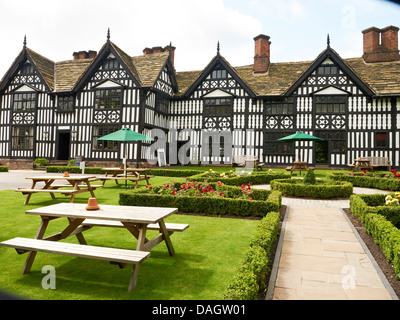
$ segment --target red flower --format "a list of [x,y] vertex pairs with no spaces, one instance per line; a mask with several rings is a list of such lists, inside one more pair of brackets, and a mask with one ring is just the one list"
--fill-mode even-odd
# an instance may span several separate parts
[[219,196],[222,196],[223,194],[223,192],[221,192],[220,191]]
[[367,171],[365,170],[362,172],[367,173]]

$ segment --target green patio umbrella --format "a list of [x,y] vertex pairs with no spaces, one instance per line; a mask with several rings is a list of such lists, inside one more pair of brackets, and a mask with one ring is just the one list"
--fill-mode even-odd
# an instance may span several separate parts
[[[310,135],[300,131],[301,132],[295,132],[297,133],[281,138],[277,140],[279,141],[320,141],[324,141],[324,139]],[[300,149],[299,151],[299,160],[300,158]]]
[[[139,133],[132,130],[128,128],[122,128],[122,129],[102,137],[98,138],[98,140],[107,140],[125,142],[125,144],[128,142],[137,141],[150,141],[154,140],[152,138]],[[126,145],[125,146],[125,159],[124,163],[125,173],[125,179],[127,175],[126,169],[127,159],[127,150]],[[125,180],[125,188],[127,185],[127,180]],[[138,165],[138,158],[137,160],[137,167]]]

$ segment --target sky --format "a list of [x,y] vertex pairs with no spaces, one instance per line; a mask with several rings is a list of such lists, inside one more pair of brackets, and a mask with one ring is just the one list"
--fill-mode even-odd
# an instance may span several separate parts
[[74,51],[91,50],[99,51],[106,41],[108,28],[110,28],[111,40],[130,56],[142,55],[145,47],[165,46],[171,43],[176,47],[175,56],[175,70],[180,71],[203,70],[217,53],[217,43],[220,42],[220,53],[234,66],[252,65],[254,56],[254,37],[262,33],[271,37],[271,62],[309,61],[314,59],[327,47],[327,34],[329,34],[331,46],[343,58],[359,57],[363,55],[362,38],[362,30],[373,26],[381,28],[391,25],[400,26],[400,5],[384,0],[201,0],[149,0],[145,1],[131,0],[18,0],[14,1],[0,0],[0,31],[2,42],[0,53],[0,79],[2,78],[22,49],[25,34],[28,47],[49,59],[56,62],[74,59],[72,55]]

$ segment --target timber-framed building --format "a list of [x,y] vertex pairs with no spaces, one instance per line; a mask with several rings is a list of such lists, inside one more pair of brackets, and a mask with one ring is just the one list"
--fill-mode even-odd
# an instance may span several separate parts
[[[398,44],[398,28],[392,25],[382,29],[372,27],[363,31],[363,55],[358,58],[343,59],[330,45],[329,36],[326,48],[313,60],[300,62],[278,63],[271,62],[271,43],[268,35],[255,36],[254,63],[244,66],[234,67],[221,55],[219,45],[215,56],[202,71],[176,72],[174,66],[175,50],[173,46],[145,48],[141,56],[130,56],[111,41],[108,33],[106,42],[99,51],[80,51],[73,54],[74,60],[54,62],[28,48],[25,41],[22,49],[0,83],[0,161],[10,164],[30,162],[36,158],[46,158],[50,160],[67,160],[81,154],[89,163],[120,162],[127,151],[129,160],[147,162],[150,143],[143,142],[121,145],[115,142],[96,140],[125,126],[147,135],[152,129],[162,129],[170,139],[178,139],[178,147],[190,138],[193,143],[189,155],[192,161],[207,163],[230,164],[234,155],[256,155],[264,164],[272,166],[285,166],[298,160],[300,152],[303,161],[315,166],[344,167],[358,157],[369,156],[388,157],[394,168],[400,168],[400,58]],[[207,131],[232,132],[232,151],[224,148],[224,141],[210,141],[221,152],[205,156],[202,136]],[[323,138],[324,142],[278,142],[276,139],[301,131]],[[191,137],[179,134],[181,130],[192,128]],[[173,138],[170,133],[172,128],[178,136]],[[170,155],[167,147],[167,163]]]

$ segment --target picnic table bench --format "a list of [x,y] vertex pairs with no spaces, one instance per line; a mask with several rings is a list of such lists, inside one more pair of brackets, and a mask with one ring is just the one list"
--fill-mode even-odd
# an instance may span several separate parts
[[[55,199],[55,194],[62,194],[66,196],[71,196],[70,203],[74,202],[76,194],[79,194],[85,192],[90,192],[92,197],[95,198],[94,190],[103,187],[102,185],[92,185],[89,183],[97,178],[94,176],[87,176],[77,175],[75,176],[51,175],[48,176],[44,176],[30,177],[25,178],[32,180],[32,184],[30,188],[18,188],[14,190],[17,192],[21,192],[22,194],[27,196],[24,204],[28,204],[32,194],[37,193],[46,193],[50,194],[53,199]],[[68,184],[53,184],[54,182],[61,180],[67,180]],[[37,188],[37,182],[44,182],[44,186],[41,188]],[[60,190],[60,188],[64,188],[67,187],[73,187],[73,189],[64,190]]]
[[[35,239],[15,238],[0,243],[3,246],[15,248],[18,254],[23,254],[29,252],[23,269],[22,274],[29,273],[35,259],[37,252],[44,252],[110,261],[110,263],[118,265],[122,268],[129,264],[133,265],[128,290],[131,291],[136,286],[140,264],[150,256],[149,250],[164,241],[171,256],[176,255],[170,237],[174,231],[184,231],[190,226],[186,224],[165,223],[164,219],[179,210],[175,208],[161,208],[102,205],[99,210],[86,210],[86,204],[64,203],[58,204],[26,211],[26,214],[39,215],[42,220],[37,233]],[[92,246],[88,246],[82,233],[94,226],[115,227],[126,228],[137,240],[136,250]],[[53,235],[43,238],[50,220],[66,217],[70,224],[62,231]],[[72,236],[77,236],[79,244],[74,244],[62,242],[55,242]],[[147,230],[157,230],[161,233],[149,241],[146,236]]]
[[296,161],[298,162],[294,162],[292,166],[290,166],[286,167],[286,171],[291,171],[292,174],[293,172],[294,171],[300,171],[300,175],[302,171],[306,171],[308,170],[308,166],[306,162],[302,162]]
[[105,182],[109,180],[115,180],[117,185],[119,180],[125,181],[130,181],[135,182],[135,188],[137,188],[139,181],[146,181],[148,186],[151,183],[149,182],[150,176],[146,174],[151,169],[143,168],[102,168],[102,170],[106,172],[104,177],[98,177],[97,180],[101,180],[104,186]]
[[236,165],[238,166],[250,168],[255,168],[258,170],[262,170],[264,163],[259,163],[259,160],[257,156],[243,155],[234,155],[232,158],[232,166]]
[[352,170],[365,169],[373,171],[377,168],[380,167],[385,167],[389,172],[391,168],[391,161],[386,157],[361,157],[359,158],[354,160],[352,164],[348,164],[347,166]]

